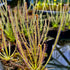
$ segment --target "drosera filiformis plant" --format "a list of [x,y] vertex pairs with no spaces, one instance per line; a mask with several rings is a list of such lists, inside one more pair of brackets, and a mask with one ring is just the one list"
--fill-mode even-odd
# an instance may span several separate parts
[[[29,18],[27,6],[27,2],[26,4],[25,0],[24,1],[24,5],[20,8],[19,6],[13,9],[10,8],[5,5],[6,6],[6,10],[4,14],[1,14],[2,16],[1,21],[0,23],[3,24],[3,22],[5,22],[5,20],[3,16],[4,15],[7,17],[7,16],[7,10],[9,14],[9,18],[8,17],[7,20],[8,22],[8,19],[10,19],[10,21],[12,29],[16,42],[16,49],[17,47],[16,51],[18,49],[19,54],[21,58],[19,58],[19,62],[17,62],[17,66],[15,62],[13,63],[15,64],[12,63],[13,65],[18,67],[19,64],[20,66],[20,68],[24,70],[24,69],[27,70],[27,69],[30,70],[45,70],[45,68],[48,63],[49,62],[55,47],[58,41],[59,37],[62,27],[65,15],[65,13],[62,14],[59,27],[58,31],[54,44],[53,48],[49,57],[44,66],[43,63],[45,61],[43,61],[45,57],[47,57],[46,49],[47,47],[45,43],[44,42],[49,40],[46,39],[48,39],[47,35],[49,30],[50,30],[50,23],[52,15],[47,18],[42,19],[42,14],[41,12],[39,16],[37,12],[36,14],[35,5],[33,5],[32,16],[32,18]],[[27,37],[26,36],[24,31],[24,27],[26,29]],[[12,62],[12,60],[10,60],[10,58],[11,57],[7,57],[8,59],[9,60]],[[6,52],[8,52],[7,50],[7,45],[6,48]],[[9,45],[9,50],[10,48],[10,43]],[[2,38],[5,40],[5,37]],[[7,53],[7,54],[8,55],[10,53]],[[46,13],[48,14],[47,16],[50,14]],[[4,27],[3,30],[4,32]],[[5,57],[4,60],[6,59]],[[43,26],[42,24],[43,22]],[[4,23],[5,24],[7,23]],[[5,46],[5,43],[4,44]],[[4,47],[3,48],[4,50]],[[12,57],[13,59],[13,56]]]
[[[15,63],[15,62],[19,62],[19,59],[18,61],[17,57],[19,54],[16,49],[16,47],[13,47],[13,50],[9,41],[7,45],[7,43],[3,30],[3,28],[1,22],[0,20],[1,35],[2,37],[1,45],[0,46],[1,46],[0,53],[0,61],[2,61],[2,63],[6,64],[4,66],[6,69],[9,69],[13,67],[12,65],[11,67],[11,63],[8,62],[12,62],[11,61]],[[7,67],[7,65],[8,65],[8,66]],[[8,68],[8,67],[9,67],[10,68]]]

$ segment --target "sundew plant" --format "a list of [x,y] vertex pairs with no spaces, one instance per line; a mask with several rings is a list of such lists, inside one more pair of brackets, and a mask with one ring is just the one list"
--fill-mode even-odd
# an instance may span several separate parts
[[[50,25],[51,25],[51,27],[50,30],[53,30],[53,29],[58,29],[59,26],[61,22],[61,20],[63,15],[62,13],[64,13],[65,12],[65,16],[66,16],[64,19],[66,20],[64,20],[63,27],[62,27],[62,31],[66,30],[66,29],[69,29],[70,25],[69,25],[69,17],[70,15],[69,15],[69,0],[67,0],[67,2],[64,4],[64,2],[61,0],[58,3],[58,0],[54,0],[54,1],[52,1],[50,0],[50,1],[49,0],[40,0],[37,2],[36,6],[35,6],[36,10],[38,10],[38,12],[42,12],[42,13],[45,13],[46,12],[46,14],[45,15],[43,15],[43,17],[47,17],[47,19],[50,19],[48,17],[50,17],[52,19],[50,20],[51,24]],[[47,14],[48,12],[49,14]],[[47,1],[49,1],[47,2]],[[51,16],[51,17],[50,16]]]
[[[62,14],[59,27],[58,30],[58,32],[54,43],[53,48],[49,57],[45,64],[43,66],[44,60],[44,58],[47,57],[47,52],[46,54],[47,47],[45,43],[45,41],[48,41],[48,35],[47,37],[48,32],[50,29],[50,23],[52,15],[50,16],[48,16],[49,14],[47,13],[47,16],[49,17],[47,17],[43,19],[42,18],[43,15],[42,14],[44,10],[43,9],[42,13],[38,14],[37,11],[39,10],[35,10],[36,6],[37,5],[33,5],[32,13],[31,17],[28,13],[29,9],[27,9],[27,4],[25,0],[23,0],[24,2],[24,3],[21,7],[19,3],[18,6],[12,9],[8,6],[7,7],[7,3],[6,0],[5,1],[5,5],[0,8],[0,15],[1,13],[0,21],[0,25],[2,32],[2,40],[1,44],[2,43],[1,47],[2,47],[1,51],[4,50],[2,54],[2,52],[0,52],[0,59],[4,61],[5,60],[7,62],[9,62],[7,63],[12,65],[8,66],[9,70],[11,69],[10,66],[14,67],[12,68],[16,67],[23,70],[45,70],[46,65],[47,65],[50,60],[55,47],[58,41],[59,37],[62,27],[65,16],[65,13],[62,13]],[[10,54],[11,50],[11,45],[14,45],[10,42],[13,41],[13,43],[15,39],[15,43],[16,49],[15,48],[12,54]],[[11,39],[7,41],[9,42],[6,42],[7,37],[8,38]],[[37,4],[37,0],[36,0],[36,4]],[[62,10],[64,11],[64,7]],[[9,27],[7,26],[8,24],[9,26]],[[5,31],[6,29],[7,31],[7,32]],[[7,49],[8,47],[9,49],[9,50]],[[44,1],[45,3],[45,0]]]

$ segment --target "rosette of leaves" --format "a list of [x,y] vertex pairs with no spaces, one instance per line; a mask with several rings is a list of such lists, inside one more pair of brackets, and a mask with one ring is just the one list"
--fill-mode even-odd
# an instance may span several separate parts
[[13,32],[11,25],[11,23],[6,23],[4,30],[5,33],[7,38],[12,42],[15,42],[15,38]]
[[64,25],[65,23],[65,27],[68,29],[70,29],[70,14],[68,13],[66,13],[66,17],[65,20],[66,18]]
[[58,28],[58,24],[54,22],[52,22],[52,27],[55,28],[53,29]]
[[16,58],[18,57],[19,59],[20,56],[18,52],[16,51],[16,47],[15,46],[11,46],[10,42],[7,43],[3,30],[3,28],[0,22],[1,29],[2,41],[0,43],[1,43],[0,48],[1,46],[0,53],[0,59],[3,64],[4,68],[7,69],[13,69],[14,67],[11,62],[17,63],[15,62],[19,61],[18,62],[20,61]]
[[60,27],[59,26],[58,22],[59,24],[59,20],[58,13],[56,16],[52,15],[51,20],[51,24],[53,29]]

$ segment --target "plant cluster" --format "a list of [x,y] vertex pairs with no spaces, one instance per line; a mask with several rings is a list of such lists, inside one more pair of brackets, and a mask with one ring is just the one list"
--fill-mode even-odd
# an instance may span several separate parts
[[[39,0],[36,5],[36,9],[39,10],[47,10],[56,11],[60,11],[61,7],[63,8],[66,4],[66,8],[68,11],[68,8],[69,0],[66,0],[68,1],[64,4],[62,0],[60,0],[57,4],[57,1],[56,0],[52,1],[46,0],[41,1],[43,0]],[[57,7],[58,9],[59,10],[56,9]]]
[[[20,7],[18,3],[18,6],[12,9],[8,6],[7,7],[7,3],[6,0],[5,1],[5,5],[0,8],[1,17],[0,20],[0,25],[2,37],[1,45],[0,60],[5,61],[7,62],[3,64],[6,66],[5,67],[9,69],[10,70],[13,68],[13,70],[14,70],[15,66],[16,67],[20,70],[20,69],[23,70],[45,70],[45,68],[48,63],[49,62],[55,47],[58,41],[60,33],[62,29],[62,27],[64,20],[65,16],[65,12],[61,14],[61,19],[59,21],[57,20],[57,16],[56,17],[56,21],[52,21],[54,20],[51,21],[56,23],[59,22],[60,21],[60,23],[57,36],[56,37],[53,47],[53,48],[49,57],[45,64],[46,65],[43,65],[44,61],[44,58],[48,56],[47,55],[46,51],[47,47],[45,43],[45,41],[48,41],[48,35],[47,37],[48,32],[50,29],[50,24],[51,20],[53,17],[53,15],[49,16],[48,12],[47,15],[47,17],[43,19],[42,17],[43,17],[42,13],[39,14],[39,16],[36,12],[36,5],[33,5],[32,13],[31,18],[28,14],[27,3],[26,4],[25,0],[24,1],[24,4]],[[13,52],[12,49],[11,50],[13,43],[16,46],[14,46],[15,48]],[[55,14],[57,15],[58,15],[59,14]],[[6,65],[4,64],[8,64]],[[64,12],[64,9],[63,10]]]
[[42,9],[46,10],[50,10],[50,8],[53,12],[54,9],[56,11],[57,6],[58,7],[58,11],[59,11],[61,6],[62,6],[62,2],[61,2],[57,4],[57,3],[52,1],[50,2],[51,1],[47,2],[47,0],[43,1],[38,1],[37,6],[36,4],[36,9],[40,10],[44,10]]

